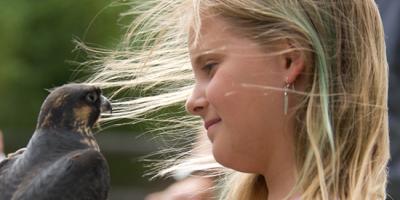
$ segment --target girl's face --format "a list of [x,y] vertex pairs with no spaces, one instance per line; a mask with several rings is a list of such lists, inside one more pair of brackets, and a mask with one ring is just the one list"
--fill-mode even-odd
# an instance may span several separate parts
[[[253,41],[242,36],[231,26],[221,19],[210,18],[203,19],[197,46],[190,46],[190,55],[196,83],[191,97],[187,100],[186,107],[191,114],[200,116],[203,120],[207,134],[212,143],[214,158],[223,165],[244,172],[263,172],[268,168],[268,164],[279,158],[281,151],[286,152],[292,150],[292,142],[287,130],[290,130],[283,113],[284,94],[282,90],[285,85],[286,61],[283,56],[269,55],[267,50],[263,49]],[[270,90],[270,86],[279,90]]]

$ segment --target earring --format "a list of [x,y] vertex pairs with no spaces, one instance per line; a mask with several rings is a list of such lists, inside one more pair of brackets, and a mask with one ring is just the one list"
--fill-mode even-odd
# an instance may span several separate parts
[[286,81],[286,85],[284,87],[284,115],[287,115],[288,109],[289,100],[288,99],[288,92],[291,87],[292,92],[295,91],[294,83],[289,83],[287,79]]
[[288,107],[288,90],[290,86],[290,83],[287,82],[284,88],[284,115],[287,115]]

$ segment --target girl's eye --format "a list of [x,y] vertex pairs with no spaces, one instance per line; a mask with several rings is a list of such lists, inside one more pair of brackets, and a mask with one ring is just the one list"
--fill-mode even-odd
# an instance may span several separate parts
[[210,74],[213,69],[218,63],[216,62],[209,62],[205,64],[202,68],[202,70],[206,72],[208,74]]

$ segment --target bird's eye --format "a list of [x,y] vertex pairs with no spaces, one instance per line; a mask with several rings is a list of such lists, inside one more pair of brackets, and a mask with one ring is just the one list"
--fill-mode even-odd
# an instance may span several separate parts
[[94,103],[96,100],[97,102],[98,96],[96,93],[92,92],[90,94],[89,92],[86,96],[86,100],[89,102]]

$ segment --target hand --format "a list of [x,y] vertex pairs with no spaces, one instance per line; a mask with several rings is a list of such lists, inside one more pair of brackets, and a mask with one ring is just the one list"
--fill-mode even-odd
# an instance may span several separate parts
[[9,158],[22,154],[24,151],[25,153],[26,148],[24,147],[25,148],[21,148],[17,150],[17,151],[13,153],[9,153],[7,156],[7,158]]
[[4,146],[3,135],[0,129],[0,153],[4,153]]
[[185,179],[178,181],[171,185],[167,188],[165,190],[149,194],[144,200],[209,200],[214,198],[213,192],[214,182],[212,178],[203,177],[197,176],[192,176]]
[[3,135],[0,129],[0,160],[1,162],[4,158],[5,160],[4,147]]

